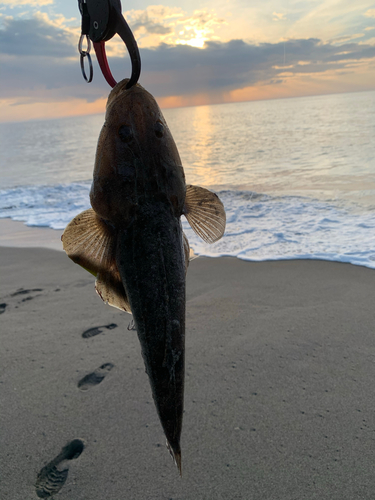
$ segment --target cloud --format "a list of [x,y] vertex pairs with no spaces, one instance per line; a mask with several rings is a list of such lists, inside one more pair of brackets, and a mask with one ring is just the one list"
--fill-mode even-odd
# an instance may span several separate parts
[[176,46],[172,47],[163,45],[153,50],[144,50],[142,54],[144,67],[148,70],[147,77],[151,84],[153,80],[152,75],[159,76],[153,81],[159,81],[163,72],[168,76],[163,80],[164,87],[159,84],[156,91],[157,95],[180,95],[211,90],[226,91],[273,80],[278,80],[286,71],[290,74],[311,73],[319,73],[335,69],[344,69],[352,60],[359,61],[370,58],[375,58],[375,47],[366,44],[360,45],[353,43],[340,45],[339,52],[337,47],[328,43],[324,44],[318,39],[280,41],[274,44],[268,43],[256,45],[247,43],[242,40],[233,40],[227,43],[215,42],[206,42],[204,49],[200,50],[186,46]]
[[281,13],[273,12],[273,21],[287,20],[286,19],[286,17],[284,13]]
[[46,56],[55,57],[69,57],[75,55],[74,47],[72,44],[72,36],[71,32],[64,28],[58,26],[59,22],[55,23],[48,22],[43,14],[37,14],[31,19],[21,19],[5,18],[3,21],[3,26],[0,30],[0,53],[10,55]]
[[53,4],[55,0],[1,0],[0,5],[5,5],[8,7],[13,8],[21,6],[25,6],[40,7]]
[[[337,82],[341,78],[338,73],[343,71],[355,75],[359,65],[369,62],[375,63],[375,46],[365,42],[358,43],[354,40],[338,45],[332,42],[325,43],[315,37],[272,43],[253,44],[240,39],[223,42],[212,40],[206,41],[203,48],[180,44],[174,45],[163,43],[156,48],[141,48],[142,68],[140,83],[157,97],[179,96],[184,97],[198,95],[222,96],[226,93],[249,87],[284,84],[299,75],[323,75],[329,73],[331,80],[337,73]],[[91,103],[107,96],[110,90],[94,60],[94,82],[86,85],[81,75],[75,30],[70,30],[60,21],[51,22],[47,17],[39,16],[31,20],[5,19],[0,34],[0,61],[1,65],[0,98],[12,102],[14,106],[27,103],[53,103],[79,99]],[[116,56],[108,60],[114,76],[117,80],[130,76],[129,58]],[[204,23],[208,20],[203,16],[195,18],[197,23]],[[125,45],[121,45],[121,55],[126,54]]]
[[331,43],[336,44],[341,44],[353,40],[364,37],[365,35],[362,33],[356,33],[358,34],[354,34],[346,36],[338,37],[331,40],[330,41]]
[[172,33],[176,18],[183,17],[184,14],[181,8],[173,8],[161,6],[162,5],[157,6],[153,5],[144,10],[132,10],[125,13],[125,17],[129,22],[134,33],[140,35],[141,32],[149,34],[164,35]]
[[125,16],[136,36],[139,43],[140,47],[153,47],[157,46],[161,43],[174,44],[187,44],[202,47],[206,40],[216,39],[215,30],[227,22],[223,19],[218,17],[214,11],[205,9],[201,10],[195,10],[192,15],[188,16],[181,8],[172,8],[159,5],[153,5],[144,10],[131,10],[126,12]]
[[150,18],[148,12],[144,11],[138,16],[136,21],[132,23],[132,28],[135,33],[144,27],[145,32],[152,34],[164,35],[168,34],[172,32],[172,28],[164,25],[160,22],[156,22]]
[[375,9],[370,9],[366,11],[365,16],[367,17],[371,17],[375,18]]

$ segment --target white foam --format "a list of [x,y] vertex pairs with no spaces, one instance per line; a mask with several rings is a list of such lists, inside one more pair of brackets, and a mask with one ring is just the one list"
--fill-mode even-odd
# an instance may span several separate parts
[[25,222],[27,226],[48,227],[55,229],[64,229],[71,219],[80,212],[90,207],[89,198],[89,194],[91,183],[85,182],[65,185],[29,186],[8,189],[0,191],[0,218],[9,217],[17,221],[21,221]]
[[[372,207],[362,208],[352,203],[340,201],[324,201],[298,196],[269,196],[247,191],[238,191],[228,190],[218,193],[225,206],[227,217],[227,225],[225,234],[221,240],[212,245],[205,244],[192,230],[183,217],[183,227],[196,254],[209,257],[232,256],[245,260],[256,261],[294,259],[319,259],[345,262],[375,268],[375,211]],[[22,187],[0,191],[0,218],[9,217],[15,220],[23,221],[29,226],[43,226],[61,230],[78,213],[90,207],[89,200],[90,182],[65,185]]]
[[358,211],[356,206],[349,204],[343,205],[301,197],[272,197],[249,192],[223,191],[219,195],[225,206],[227,214],[227,225],[224,237],[213,245],[206,244],[196,236],[186,221],[182,222],[191,246],[196,254],[209,257],[232,256],[245,260],[256,261],[294,259],[319,259],[345,262],[375,268],[375,210]]

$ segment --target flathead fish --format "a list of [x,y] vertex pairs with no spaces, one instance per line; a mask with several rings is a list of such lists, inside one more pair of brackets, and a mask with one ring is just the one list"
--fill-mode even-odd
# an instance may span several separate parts
[[96,276],[95,288],[103,301],[126,312],[132,313],[140,343],[143,357],[158,415],[167,439],[167,445],[181,473],[181,455],[180,440],[182,425],[184,390],[185,310],[185,277],[189,261],[189,245],[179,220],[184,214],[193,229],[204,241],[212,243],[223,235],[225,227],[225,210],[217,195],[201,187],[186,185],[184,172],[176,145],[164,118],[153,96],[138,84],[126,90],[127,79],[114,86],[108,98],[105,120],[98,142],[90,199],[92,207],[75,217],[66,228],[62,237],[64,249],[71,259]]

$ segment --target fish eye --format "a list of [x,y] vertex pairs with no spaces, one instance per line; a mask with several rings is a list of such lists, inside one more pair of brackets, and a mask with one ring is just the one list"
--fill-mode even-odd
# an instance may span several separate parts
[[159,121],[157,121],[154,126],[154,130],[156,137],[160,138],[163,137],[164,133],[164,128],[163,124]]
[[123,142],[128,143],[132,141],[133,135],[131,127],[126,125],[123,125],[119,128],[118,133],[120,138]]

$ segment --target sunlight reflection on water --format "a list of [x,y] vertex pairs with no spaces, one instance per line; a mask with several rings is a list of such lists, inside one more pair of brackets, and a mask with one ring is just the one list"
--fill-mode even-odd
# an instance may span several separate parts
[[[375,192],[375,157],[373,143],[375,132],[375,92],[358,93],[239,103],[163,110],[164,114],[177,144],[184,167],[188,183],[223,189],[246,189],[262,193],[310,195],[320,198],[350,198],[361,203],[370,201]],[[97,115],[35,122],[0,124],[0,187],[78,182],[91,180],[98,136],[104,120],[104,116]]]
[[[177,144],[185,170],[187,182],[207,187],[219,192],[227,213],[226,231],[221,241],[209,246],[204,244],[183,221],[191,246],[197,254],[209,256],[229,255],[248,260],[299,258],[318,258],[352,263],[374,268],[375,218],[375,157],[373,143],[375,135],[375,92],[196,107],[165,110],[164,114]],[[97,140],[105,117],[97,115],[59,120],[0,125],[0,217],[10,217],[33,226],[44,226],[62,230],[79,211],[89,208],[89,194]]]

